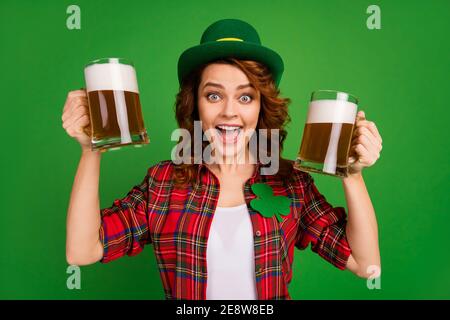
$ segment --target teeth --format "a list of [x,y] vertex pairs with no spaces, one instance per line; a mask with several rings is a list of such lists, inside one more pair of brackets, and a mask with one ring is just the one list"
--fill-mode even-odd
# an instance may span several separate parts
[[219,125],[221,126],[216,126],[219,128],[223,130],[227,130],[231,131],[236,130],[241,128],[237,126],[225,126]]

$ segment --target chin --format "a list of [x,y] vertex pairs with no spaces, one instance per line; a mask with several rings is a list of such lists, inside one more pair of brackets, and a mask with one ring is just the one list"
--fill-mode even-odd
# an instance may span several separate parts
[[240,159],[240,161],[244,161],[245,160],[243,156],[239,157],[242,153],[244,151],[242,146],[240,149],[236,142],[235,144],[229,144],[225,146],[221,145],[215,146],[215,154],[217,155],[219,162],[222,161],[222,157],[224,157],[228,159],[236,159],[236,161]]

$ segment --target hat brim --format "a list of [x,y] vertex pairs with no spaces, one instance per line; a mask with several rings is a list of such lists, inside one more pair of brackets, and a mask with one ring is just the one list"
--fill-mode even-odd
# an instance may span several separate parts
[[266,65],[271,71],[275,83],[278,88],[284,68],[283,60],[276,52],[266,47],[260,45],[247,42],[235,41],[216,41],[214,42],[209,42],[189,48],[182,53],[178,61],[178,78],[180,85],[185,77],[192,71],[203,64],[217,60],[221,58],[232,57],[240,59],[252,60],[260,62]]

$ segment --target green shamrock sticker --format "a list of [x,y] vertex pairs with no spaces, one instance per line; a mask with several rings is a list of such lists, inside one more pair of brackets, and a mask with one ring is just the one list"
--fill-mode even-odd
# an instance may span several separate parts
[[259,212],[262,216],[267,217],[271,217],[275,214],[279,222],[283,221],[280,215],[288,215],[290,212],[290,205],[291,201],[288,197],[284,196],[274,196],[272,188],[270,186],[263,183],[256,183],[251,186],[253,193],[259,198],[251,200],[250,204],[252,208]]

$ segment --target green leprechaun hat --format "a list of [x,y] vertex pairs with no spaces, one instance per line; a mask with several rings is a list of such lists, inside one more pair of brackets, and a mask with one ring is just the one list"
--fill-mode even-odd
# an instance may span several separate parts
[[262,45],[258,34],[254,27],[246,22],[236,19],[224,19],[215,22],[208,27],[203,33],[199,45],[189,48],[182,53],[178,61],[178,78],[180,85],[185,77],[192,71],[203,64],[222,58],[232,57],[240,59],[252,60],[260,62],[266,65],[270,70],[276,85],[278,87],[284,68],[283,60],[278,53]]

